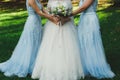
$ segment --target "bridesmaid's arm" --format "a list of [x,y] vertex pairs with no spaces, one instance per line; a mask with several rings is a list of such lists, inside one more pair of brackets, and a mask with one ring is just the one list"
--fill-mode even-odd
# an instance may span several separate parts
[[78,9],[73,11],[71,15],[72,16],[73,16],[80,13],[81,12],[85,10],[92,4],[94,0],[85,0],[85,1],[82,6],[78,8]]
[[35,1],[36,0],[28,0],[28,4],[35,10],[38,15],[39,13],[39,15],[47,18],[48,16],[41,11],[43,10],[40,10]]
[[[48,14],[48,10],[44,8],[42,8],[42,12]],[[42,7],[45,7],[42,5],[41,3]],[[41,2],[41,0],[38,1]]]
[[53,23],[58,24],[58,20],[59,21],[55,16],[54,18],[52,15],[45,13],[41,10],[40,10],[35,1],[36,0],[28,0],[28,4],[35,10],[37,14],[46,18],[53,22]]

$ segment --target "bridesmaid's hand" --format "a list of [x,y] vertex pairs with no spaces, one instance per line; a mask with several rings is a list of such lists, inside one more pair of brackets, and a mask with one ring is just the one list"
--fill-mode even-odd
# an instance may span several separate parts
[[49,15],[48,19],[57,25],[59,25],[60,19],[59,17],[52,15],[49,14]]

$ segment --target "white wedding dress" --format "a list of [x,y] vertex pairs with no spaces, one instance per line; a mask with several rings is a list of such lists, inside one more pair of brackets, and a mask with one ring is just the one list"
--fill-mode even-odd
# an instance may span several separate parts
[[[76,80],[82,78],[80,77],[84,78],[84,74],[83,71],[80,57],[79,44],[77,32],[76,28],[73,22],[73,19],[62,26],[59,26],[55,24],[50,21],[48,21],[44,27],[43,37],[42,40],[41,45],[38,52],[37,58],[35,64],[34,71],[33,69],[32,77],[33,79],[46,80]],[[52,6],[54,5],[51,0],[48,2],[48,6]],[[72,2],[68,0],[64,0],[68,3],[70,3]],[[71,4],[70,6],[72,6]]]

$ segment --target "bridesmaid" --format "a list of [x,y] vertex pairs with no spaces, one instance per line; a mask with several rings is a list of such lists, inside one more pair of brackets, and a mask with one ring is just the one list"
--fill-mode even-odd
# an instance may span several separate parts
[[78,28],[78,32],[80,44],[80,47],[82,62],[85,74],[88,75],[90,75],[99,79],[104,78],[113,78],[115,75],[111,70],[109,65],[106,60],[104,53],[104,50],[101,38],[100,28],[98,18],[96,13],[97,3],[99,1],[95,0],[81,0],[80,5],[80,7],[72,13],[73,16],[81,12],[82,12],[81,15],[79,24]]
[[16,46],[10,59],[5,62],[1,63],[0,64],[0,71],[4,72],[4,75],[9,77],[10,76],[26,77],[28,75],[26,74],[31,74],[33,70],[34,64],[36,57],[37,53],[41,40],[41,20],[40,16],[46,17],[47,18],[52,21],[52,22],[57,23],[57,19],[56,18],[42,12],[42,7],[39,0],[26,0],[26,5],[28,13],[28,17],[24,27],[24,29],[18,42],[17,46]]

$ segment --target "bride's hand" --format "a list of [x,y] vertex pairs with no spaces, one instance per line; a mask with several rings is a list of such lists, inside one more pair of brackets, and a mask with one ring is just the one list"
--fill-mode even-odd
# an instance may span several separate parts
[[67,22],[71,20],[71,18],[69,17],[60,17],[61,24],[63,25]]

